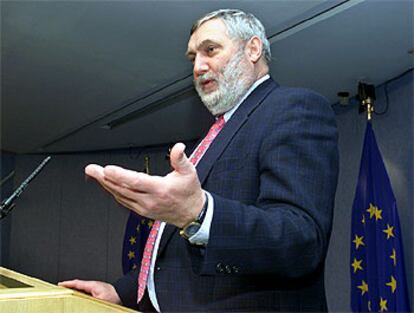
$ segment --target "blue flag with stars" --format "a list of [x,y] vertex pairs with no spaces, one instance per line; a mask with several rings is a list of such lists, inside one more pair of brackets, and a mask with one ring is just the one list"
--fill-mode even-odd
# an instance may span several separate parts
[[[136,270],[140,263],[141,262],[146,242],[153,224],[153,220],[144,217],[139,215],[132,211],[130,213],[127,223],[124,236],[123,244],[122,261],[123,273],[125,274],[132,270]],[[144,160],[145,162],[145,167],[143,171],[144,173],[149,174],[150,173],[149,164],[150,159],[149,156],[145,156]]]
[[401,231],[396,202],[386,170],[370,122],[368,122],[366,129],[357,187],[352,209],[351,252],[350,262],[351,266],[351,304],[353,312],[410,312],[409,302],[405,271]]
[[138,264],[140,264],[147,239],[153,224],[153,220],[143,217],[131,211],[127,223],[123,242],[122,265],[124,274],[128,273],[129,271],[137,269]]

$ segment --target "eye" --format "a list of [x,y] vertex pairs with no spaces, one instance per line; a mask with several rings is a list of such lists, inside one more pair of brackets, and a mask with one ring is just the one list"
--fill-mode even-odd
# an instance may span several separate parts
[[191,54],[189,54],[188,53],[187,58],[190,62],[194,64],[195,60],[195,55]]
[[218,47],[214,46],[211,45],[206,47],[206,51],[208,55],[211,55],[216,52],[217,48]]

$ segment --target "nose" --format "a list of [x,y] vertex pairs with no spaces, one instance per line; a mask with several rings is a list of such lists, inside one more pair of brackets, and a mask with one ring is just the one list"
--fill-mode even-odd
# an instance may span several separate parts
[[203,56],[197,55],[194,60],[193,70],[193,74],[195,79],[201,75],[202,75],[208,72],[209,70],[209,66],[205,59],[205,58],[201,57]]

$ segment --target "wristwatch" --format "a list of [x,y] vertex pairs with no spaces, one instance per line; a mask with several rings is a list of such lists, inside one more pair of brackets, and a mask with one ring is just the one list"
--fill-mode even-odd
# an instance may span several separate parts
[[197,220],[193,221],[186,225],[180,230],[179,234],[184,238],[187,240],[199,231],[200,228],[206,214],[207,209],[208,205],[208,196],[206,195],[205,199],[206,199],[203,207],[196,219]]

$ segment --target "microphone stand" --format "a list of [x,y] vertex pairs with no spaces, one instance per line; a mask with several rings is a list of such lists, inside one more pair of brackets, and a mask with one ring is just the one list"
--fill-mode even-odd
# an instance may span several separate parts
[[20,196],[23,191],[28,185],[33,178],[38,174],[49,161],[51,158],[51,156],[47,156],[42,162],[23,182],[13,193],[13,194],[0,204],[0,219],[2,219],[10,213],[10,212],[15,206],[15,205],[14,201]]

